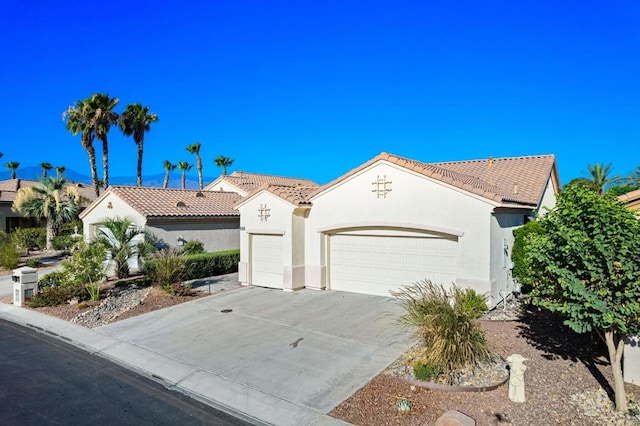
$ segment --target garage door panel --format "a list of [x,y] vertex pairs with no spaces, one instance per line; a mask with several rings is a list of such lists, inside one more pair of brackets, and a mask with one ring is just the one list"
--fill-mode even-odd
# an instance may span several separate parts
[[455,280],[457,273],[458,257],[456,240],[436,238],[349,235],[332,235],[330,239],[329,267],[330,271],[330,289],[388,296],[390,290],[397,290],[402,286],[419,280],[430,279],[435,282],[448,285]]
[[273,288],[283,288],[283,240],[282,236],[276,235],[252,235],[251,240],[251,284],[254,285]]

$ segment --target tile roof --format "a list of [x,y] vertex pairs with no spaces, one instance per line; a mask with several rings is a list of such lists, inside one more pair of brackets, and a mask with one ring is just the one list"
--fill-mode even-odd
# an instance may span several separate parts
[[309,196],[318,189],[319,185],[307,186],[302,186],[300,185],[294,186],[276,185],[270,184],[265,184],[246,196],[246,199],[263,190],[270,192],[288,202],[297,206],[305,205],[306,204],[310,205]]
[[[40,185],[40,181],[35,180],[17,179],[8,179],[10,180],[0,181],[0,202],[13,202],[19,189],[22,188]],[[87,205],[96,199],[95,193],[92,186],[83,183],[73,182],[69,182],[64,186],[73,186],[77,188],[81,196],[86,200],[82,205]]]
[[231,192],[168,189],[145,187],[117,186],[110,186],[107,191],[116,195],[145,217],[150,218],[178,218],[182,217],[187,218],[221,217],[219,216],[239,217],[239,212],[234,209],[234,205],[241,197],[237,193]]
[[507,205],[512,204],[519,205],[536,206],[541,198],[550,175],[555,173],[555,159],[553,155],[545,155],[477,160],[433,163],[425,163],[382,152],[383,153],[335,180],[321,187],[309,196],[311,198],[338,183],[379,161],[387,161],[415,172],[461,189],[496,202]]
[[639,201],[640,199],[640,189],[638,189],[619,196],[618,195],[618,200],[626,204],[631,203],[635,201]]
[[[318,186],[318,184],[308,179],[293,178],[280,176],[252,173],[234,171],[232,174],[220,176],[220,179],[229,183],[249,193],[261,187],[266,184],[270,184],[284,186]],[[211,189],[207,187],[206,189]]]

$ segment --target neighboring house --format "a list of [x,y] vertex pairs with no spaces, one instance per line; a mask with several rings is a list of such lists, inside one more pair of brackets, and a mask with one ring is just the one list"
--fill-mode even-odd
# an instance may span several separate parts
[[215,192],[207,191],[124,186],[111,186],[93,203],[80,214],[83,224],[83,234],[88,241],[94,238],[100,224],[110,218],[128,218],[139,228],[150,232],[164,244],[169,247],[179,247],[191,239],[203,242],[206,251],[217,251],[235,249],[239,248],[239,214],[233,205],[242,198],[235,192]]
[[[7,232],[12,232],[15,228],[35,227],[44,226],[44,221],[39,221],[32,217],[26,217],[11,210],[12,204],[16,197],[18,190],[22,188],[42,185],[39,181],[35,180],[15,179],[0,181],[0,230]],[[76,187],[83,198],[82,207],[85,207],[96,198],[92,187],[82,183],[70,182],[66,185]]]
[[618,200],[625,204],[628,209],[633,210],[640,210],[640,189],[622,195],[618,197]]
[[126,217],[133,221],[136,226],[148,230],[170,247],[182,246],[188,240],[198,240],[204,243],[205,250],[210,252],[240,248],[240,226],[239,212],[234,209],[234,204],[249,192],[264,184],[295,185],[299,184],[318,185],[310,180],[243,172],[234,172],[230,175],[222,175],[200,191],[196,190],[166,189],[143,187],[117,186],[109,187],[80,217],[83,221],[85,238],[89,240],[95,237],[96,227],[109,218]]
[[389,154],[383,153],[323,187],[267,184],[255,190],[237,204],[241,219],[241,260],[239,265],[240,283],[290,290],[305,288],[338,290],[388,296],[390,291],[419,280],[429,279],[447,286],[452,283],[488,294],[492,306],[501,300],[501,292],[512,290],[510,255],[514,230],[544,209],[553,207],[560,188],[554,155],[547,155],[427,164]]
[[222,175],[212,182],[204,187],[204,190],[213,191],[224,191],[235,192],[244,197],[251,192],[266,184],[289,186],[294,186],[298,185],[305,186],[319,186],[314,182],[307,179],[292,178],[279,176],[242,172],[235,171],[229,175]]

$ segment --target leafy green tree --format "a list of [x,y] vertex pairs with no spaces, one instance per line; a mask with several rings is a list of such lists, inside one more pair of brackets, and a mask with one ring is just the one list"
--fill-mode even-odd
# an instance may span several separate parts
[[137,244],[136,237],[139,235],[144,235],[144,232],[138,229],[136,225],[130,220],[125,218],[111,218],[106,221],[101,223],[98,232],[97,240],[104,244],[106,248],[110,251],[112,260],[115,264],[115,270],[117,278],[124,278],[128,277],[130,272],[128,262],[134,255],[137,255]]
[[225,157],[227,156],[220,155],[214,159],[215,164],[219,167],[223,167],[223,171],[222,175],[224,176],[227,175],[227,167],[231,166],[233,164],[234,160],[233,158]]
[[202,163],[201,158],[199,154],[201,146],[199,142],[186,146],[187,151],[191,153],[196,155],[196,161],[198,174],[199,184],[199,188],[202,189],[203,187],[202,167]]
[[627,407],[621,364],[625,337],[640,334],[640,221],[611,195],[602,197],[592,188],[571,184],[559,195],[555,209],[539,220],[544,232],[530,235],[526,260],[533,275],[533,285],[530,295],[534,304],[559,313],[565,317],[565,324],[578,333],[596,331],[606,344],[613,374],[616,409],[625,412]]
[[93,120],[94,114],[92,110],[92,105],[87,97],[87,99],[77,101],[64,112],[62,116],[66,123],[66,127],[70,132],[74,136],[81,133],[81,143],[83,147],[87,152],[90,166],[92,181],[96,197],[100,195],[100,186],[97,172],[95,148],[93,144],[95,137],[95,131],[93,125]]
[[618,197],[627,193],[635,190],[640,189],[640,185],[628,184],[622,184],[620,185],[611,186],[606,190],[606,194],[609,195],[609,194],[613,196]]
[[48,171],[52,169],[53,167],[50,163],[46,162],[42,162],[41,164],[40,162],[40,167],[42,168],[43,172],[42,178],[46,180],[47,176]]
[[12,205],[12,210],[26,216],[32,216],[38,219],[42,218],[46,219],[46,249],[49,250],[53,249],[52,241],[56,234],[57,229],[60,224],[70,221],[76,218],[78,213],[81,199],[77,189],[73,186],[65,186],[66,182],[65,178],[57,178],[50,177],[45,180],[41,180],[41,185],[20,188]]
[[181,180],[182,185],[182,189],[185,189],[186,185],[186,172],[190,170],[194,166],[185,161],[179,161],[177,165],[177,169],[181,171],[182,175],[182,182]]
[[173,164],[170,161],[166,160],[163,162],[163,166],[165,170],[165,175],[163,185],[163,189],[167,189],[169,182],[169,175],[171,171],[175,170],[177,166]]
[[514,240],[511,255],[511,259],[513,262],[513,277],[518,279],[524,287],[523,292],[528,293],[530,290],[530,285],[532,281],[532,275],[533,271],[530,270],[530,266],[526,260],[526,255],[528,251],[527,243],[530,234],[539,234],[544,232],[542,226],[539,221],[530,221],[523,226],[514,230]]
[[7,163],[6,162],[5,166],[7,169],[11,171],[11,179],[16,179],[16,172],[20,164],[21,163],[14,161],[12,161]]
[[127,105],[119,120],[119,125],[123,133],[127,136],[132,136],[137,146],[137,186],[142,186],[142,171],[143,149],[145,133],[150,131],[150,124],[158,121],[158,116],[154,113],[149,113],[149,106],[143,106],[139,103]]

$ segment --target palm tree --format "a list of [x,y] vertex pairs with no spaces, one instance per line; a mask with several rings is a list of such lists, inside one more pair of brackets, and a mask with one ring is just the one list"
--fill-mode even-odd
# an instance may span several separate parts
[[7,169],[11,171],[11,179],[16,179],[16,172],[20,164],[21,163],[14,161],[12,161],[7,163],[6,162],[5,166]]
[[98,229],[98,239],[111,253],[111,258],[115,263],[115,270],[117,278],[127,278],[129,275],[129,269],[128,260],[137,254],[137,245],[134,239],[139,235],[144,235],[143,231],[139,230],[131,220],[124,218],[111,218],[101,223]]
[[163,166],[165,170],[165,175],[163,185],[163,189],[166,189],[168,185],[169,181],[169,175],[170,171],[172,171],[176,169],[176,165],[172,164],[170,161],[166,160],[163,162]]
[[186,172],[190,170],[194,166],[185,161],[179,161],[176,168],[182,172],[182,189],[185,189],[186,185]]
[[121,129],[126,136],[132,136],[137,146],[138,155],[137,162],[137,186],[142,186],[142,169],[144,134],[150,130],[150,124],[159,120],[155,113],[149,113],[149,107],[138,103],[127,105],[119,120],[119,124]]
[[41,181],[41,186],[32,186],[19,189],[12,206],[12,210],[25,216],[32,216],[38,219],[46,218],[46,250],[52,250],[52,241],[56,234],[58,226],[63,223],[68,222],[76,218],[78,213],[81,199],[77,189],[73,186],[65,186],[66,182],[64,178],[57,177],[57,178],[50,177]]
[[196,155],[197,168],[199,181],[199,185],[200,189],[203,189],[202,164],[201,159],[199,154],[201,145],[199,142],[197,142],[186,147],[187,151],[191,153]]
[[592,165],[587,166],[589,177],[573,179],[569,184],[575,184],[587,186],[597,191],[600,196],[604,196],[605,190],[607,186],[618,182],[622,179],[618,176],[613,177],[609,176],[613,168],[612,163],[596,163]]
[[93,94],[89,99],[92,113],[91,122],[96,138],[102,142],[103,150],[103,183],[104,188],[108,188],[108,145],[107,136],[112,124],[118,124],[118,114],[113,110],[120,100],[117,98],[111,98],[108,94],[102,93]]
[[223,167],[223,171],[222,176],[227,175],[227,167],[232,165],[234,161],[234,159],[221,155],[214,159],[215,164],[219,167]]
[[53,167],[50,163],[46,162],[42,162],[41,164],[40,162],[40,167],[41,167],[43,171],[43,175],[42,178],[45,179],[47,178],[47,172],[53,168]]
[[95,131],[92,124],[94,115],[91,109],[91,105],[88,98],[84,100],[79,100],[62,113],[63,120],[66,120],[66,127],[71,133],[74,136],[81,133],[81,143],[87,152],[89,158],[92,181],[96,197],[99,197],[99,188],[97,171],[95,153],[95,149],[93,143],[95,136]]
[[64,166],[56,166],[55,169],[56,169],[57,177],[62,177],[62,176],[66,170],[66,167]]

